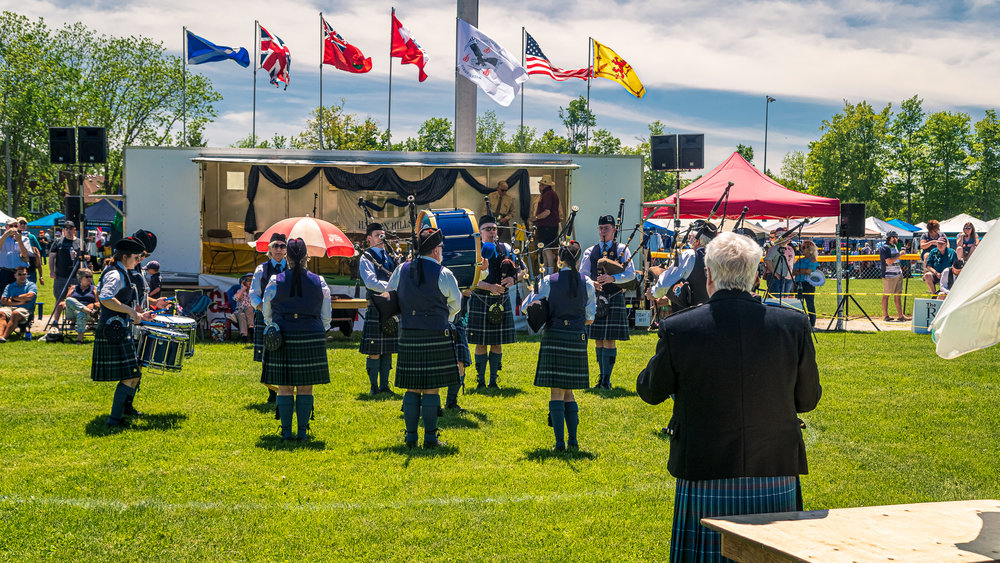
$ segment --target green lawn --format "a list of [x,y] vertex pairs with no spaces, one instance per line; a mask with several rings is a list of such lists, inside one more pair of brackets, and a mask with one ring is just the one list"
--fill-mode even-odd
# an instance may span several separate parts
[[[146,376],[135,405],[149,414],[124,431],[110,432],[104,424],[114,385],[89,381],[90,346],[15,342],[0,345],[0,461],[0,559],[120,560],[290,560],[294,559],[411,560],[663,560],[668,552],[674,481],[665,470],[669,444],[656,432],[669,418],[671,405],[647,406],[634,393],[634,378],[652,352],[656,336],[637,334],[620,348],[613,392],[581,392],[581,453],[552,455],[552,434],[546,423],[547,392],[531,384],[538,341],[519,343],[506,351],[501,393],[461,395],[469,414],[442,419],[446,449],[434,452],[404,449],[399,397],[370,401],[356,339],[333,338],[329,348],[333,384],[318,388],[314,441],[284,446],[249,351],[238,344],[201,344],[180,373]],[[817,411],[804,415],[811,473],[802,479],[806,509],[1000,497],[998,421],[1000,347],[948,362],[935,357],[930,338],[903,332],[817,335],[824,396]]]

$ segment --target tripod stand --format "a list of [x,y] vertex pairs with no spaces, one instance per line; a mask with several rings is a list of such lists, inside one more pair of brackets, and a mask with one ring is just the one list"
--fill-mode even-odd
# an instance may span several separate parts
[[81,264],[86,263],[85,255],[78,255],[76,259],[72,270],[55,302],[45,326],[44,331],[47,333],[52,326],[56,315],[59,311],[59,305],[65,299],[71,285],[75,285],[76,276]]
[[850,260],[848,259],[849,268],[845,283],[845,293],[841,296],[836,310],[826,330],[830,331],[833,324],[840,317],[842,310],[846,321],[849,308],[848,300],[854,303],[861,312],[877,331],[882,331],[874,322],[860,304],[853,296],[850,292]]

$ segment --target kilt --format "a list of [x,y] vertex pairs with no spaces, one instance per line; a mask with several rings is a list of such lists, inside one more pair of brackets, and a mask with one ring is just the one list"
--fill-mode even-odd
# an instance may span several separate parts
[[534,386],[567,389],[584,389],[589,387],[589,364],[586,331],[555,330],[546,328],[542,337],[534,382]]
[[472,365],[472,360],[469,348],[469,344],[467,335],[467,331],[464,323],[455,323],[454,326],[455,335],[454,339],[457,361],[461,363],[466,367]]
[[377,308],[373,306],[369,306],[365,313],[365,321],[359,349],[360,353],[368,355],[376,355],[397,353],[398,343],[398,329],[396,335],[390,336],[384,335],[381,329],[381,321],[380,314]]
[[325,384],[330,383],[325,333],[289,333],[282,331],[284,342],[278,350],[271,352],[266,350],[264,353],[261,383],[273,385],[295,386]]
[[693,481],[677,478],[676,483],[674,518],[671,539],[670,562],[714,562],[731,561],[721,556],[721,534],[702,526],[700,518],[745,514],[784,512],[801,510],[798,499],[799,480],[797,476],[737,478],[715,480]]
[[595,319],[593,323],[589,327],[589,338],[593,340],[614,340],[625,341],[629,340],[629,332],[627,311],[625,307],[625,301],[624,292],[621,292],[609,298],[609,312],[606,317],[599,319]]
[[400,334],[395,376],[395,386],[404,389],[434,389],[460,383],[456,354],[456,350],[451,331],[412,329],[400,329]]
[[[480,345],[498,345],[515,343],[515,333],[513,313],[513,309],[510,303],[510,296],[506,293],[499,295],[474,291],[470,297],[470,301],[467,332],[469,343]],[[487,318],[487,314],[490,306],[496,303],[504,306],[503,322],[495,325],[490,324]]]
[[253,353],[253,360],[257,362],[261,362],[263,358],[264,348],[264,335],[265,321],[262,312],[259,310],[255,310],[254,330]]
[[120,381],[140,377],[141,373],[131,329],[126,330],[127,336],[120,344],[111,344],[104,333],[104,325],[96,328],[92,359],[91,377],[93,381]]

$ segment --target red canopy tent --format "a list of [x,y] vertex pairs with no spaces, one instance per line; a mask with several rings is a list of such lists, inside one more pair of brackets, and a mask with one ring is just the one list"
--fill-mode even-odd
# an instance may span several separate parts
[[[736,219],[741,215],[744,206],[748,207],[747,219],[775,219],[840,216],[840,203],[838,199],[815,196],[787,189],[749,164],[738,152],[734,152],[727,160],[680,191],[680,217],[688,219],[708,217],[714,205],[723,194],[729,182],[733,182],[728,201],[727,218]],[[676,194],[667,198],[646,203],[645,218],[673,218]],[[723,210],[721,206],[717,212],[717,217],[721,217]]]

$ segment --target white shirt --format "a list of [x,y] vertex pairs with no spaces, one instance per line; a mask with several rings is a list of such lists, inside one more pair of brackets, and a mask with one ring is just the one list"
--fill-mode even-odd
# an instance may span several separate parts
[[682,279],[687,279],[692,272],[696,261],[696,249],[686,249],[682,251],[678,260],[678,264],[667,269],[660,275],[657,281],[651,288],[654,297],[658,299],[664,297],[669,291],[672,286]]
[[[252,306],[256,308],[261,306],[263,302],[263,293],[265,289],[262,285],[262,280],[265,264],[270,263],[272,268],[280,264],[272,259],[267,260],[269,261],[258,266],[255,270],[252,279],[250,291],[248,296]],[[287,260],[283,259],[280,263],[283,269],[287,269]]]
[[[324,327],[329,328],[332,318],[331,294],[328,286],[323,278],[319,276],[323,298],[322,304],[320,308],[320,317]],[[262,313],[266,323],[270,324],[272,321],[272,313],[271,302],[275,295],[277,288],[274,275],[264,291],[262,303]],[[305,270],[302,274],[305,275]]]
[[[624,283],[635,279],[636,275],[634,267],[631,260],[631,254],[626,246],[622,243],[617,243],[617,253],[619,260],[626,268],[620,273],[612,276],[616,284]],[[589,247],[584,251],[580,265],[580,272],[585,274],[589,279],[596,279],[597,273],[591,271],[591,267],[590,256],[594,247]],[[610,240],[606,243],[602,242],[598,244],[603,248],[612,244]]]
[[[388,280],[382,281],[378,279],[377,273],[381,267],[379,264],[373,262],[367,255],[367,251],[360,257],[359,268],[361,278],[366,288],[374,292],[379,293],[387,291],[388,284]],[[381,257],[384,259],[385,255],[385,249],[370,249],[377,254],[381,251],[383,253]]]
[[126,286],[126,278],[130,285],[133,285],[130,278],[122,277],[122,271],[126,269],[121,262],[117,262],[117,266],[122,269],[111,268],[101,275],[100,284],[98,290],[98,297],[101,301],[113,298]]
[[[451,271],[446,267],[442,266],[438,281],[438,287],[441,292],[446,298],[449,311],[448,319],[453,319],[461,310],[461,305],[462,295],[456,279]],[[393,273],[388,283],[387,290],[393,291],[398,289],[401,268],[396,268]],[[420,256],[421,259],[428,260],[438,264],[437,260],[429,256]]]

